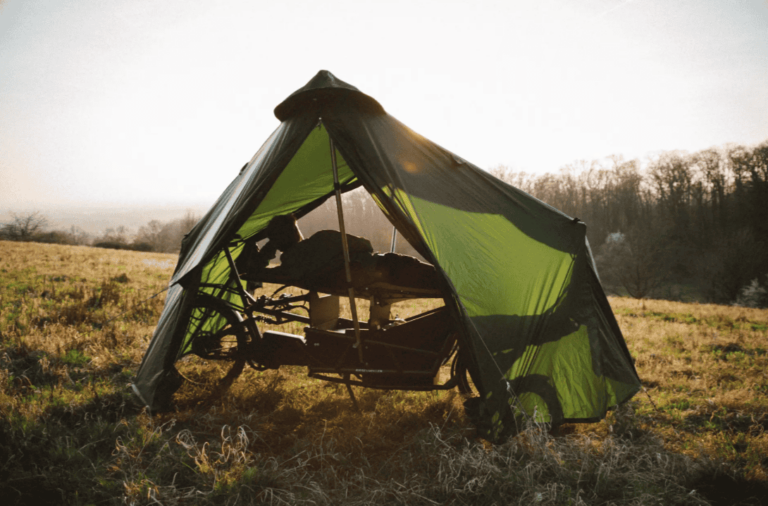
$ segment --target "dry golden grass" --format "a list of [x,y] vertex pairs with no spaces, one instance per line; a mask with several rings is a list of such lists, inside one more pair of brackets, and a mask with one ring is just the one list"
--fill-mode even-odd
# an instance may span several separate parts
[[[760,504],[749,498],[766,491],[766,363],[768,312],[729,307],[611,299],[639,372],[658,409],[642,393],[602,423],[562,427],[555,437],[538,425],[504,444],[493,446],[475,437],[458,393],[389,392],[354,388],[362,411],[355,412],[344,387],[306,378],[305,369],[288,367],[264,372],[249,370],[224,394],[204,373],[178,391],[174,410],[152,416],[130,403],[126,387],[141,360],[162,307],[163,296],[142,302],[167,286],[176,256],[49,245],[0,242],[0,495],[7,504],[441,504],[742,504]],[[403,317],[431,308],[429,301],[403,303],[393,311]],[[738,483],[741,495],[718,496],[719,491]],[[301,325],[280,328],[300,335]]]
[[748,475],[761,480],[768,480],[768,373],[768,310],[703,304],[689,304],[666,301],[641,301],[623,298],[612,298],[611,303],[636,364],[639,374],[659,410],[654,409],[647,396],[640,394],[635,401],[637,414],[643,415],[646,427],[661,436],[670,450],[693,456],[704,454],[725,459],[745,469]]

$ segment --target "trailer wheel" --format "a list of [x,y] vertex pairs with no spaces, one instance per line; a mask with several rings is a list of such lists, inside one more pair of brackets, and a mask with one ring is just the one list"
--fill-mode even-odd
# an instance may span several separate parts
[[249,331],[241,315],[224,301],[210,296],[199,296],[192,309],[190,321],[190,342],[192,354],[183,360],[182,372],[185,378],[196,384],[206,384],[215,383],[218,389],[227,389],[242,372],[246,363],[249,338]]

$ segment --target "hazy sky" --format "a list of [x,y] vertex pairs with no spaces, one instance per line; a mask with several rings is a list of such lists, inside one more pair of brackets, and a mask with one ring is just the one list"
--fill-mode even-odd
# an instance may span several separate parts
[[668,149],[696,150],[726,143],[753,144],[768,139],[768,0],[590,0],[418,1],[239,1],[217,2],[162,0],[0,0],[0,209],[43,209],[55,206],[212,203],[278,125],[272,108],[324,68],[377,99],[387,111],[417,132],[485,169],[500,164],[531,172],[556,171],[568,162],[620,154],[630,158]]

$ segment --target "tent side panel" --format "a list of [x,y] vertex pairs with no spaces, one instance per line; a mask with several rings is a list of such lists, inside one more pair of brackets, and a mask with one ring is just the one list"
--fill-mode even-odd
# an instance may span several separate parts
[[312,118],[300,117],[281,124],[254,156],[233,182],[230,189],[222,195],[206,216],[205,223],[193,230],[183,243],[183,248],[173,282],[177,282],[193,269],[203,263],[207,263],[225,244],[231,241],[235,233],[250,216],[279,175],[292,158],[316,123]]
[[[256,208],[238,230],[237,234],[244,238],[252,237],[266,226],[274,216],[293,213],[315,201],[327,197],[333,189],[333,176],[331,170],[330,143],[327,130],[321,123],[309,133],[301,146]],[[336,155],[339,172],[340,185],[346,185],[354,181],[355,177],[341,154],[337,151]]]
[[197,287],[203,269],[200,264],[207,264],[207,272],[215,274],[217,279],[226,278],[228,272],[224,272],[221,261],[214,258],[233,239],[236,232],[248,218],[267,193],[269,189],[317,123],[317,118],[297,117],[281,124],[228,187],[212,208],[184,240],[177,267],[171,282],[172,288],[178,301],[165,306],[145,356],[133,382],[134,391],[151,407],[157,408],[156,391],[173,390],[173,363],[183,348],[183,338],[188,322],[183,307],[196,296],[196,291],[189,293],[185,287]]
[[[240,238],[245,239],[255,236],[264,229],[273,217],[296,212],[307,206],[312,206],[317,200],[326,198],[333,189],[333,177],[331,172],[330,147],[327,131],[321,126],[313,129],[260,201],[257,207],[243,223],[235,234]],[[221,250],[202,269],[199,283],[219,285],[231,284],[231,270],[225,255]],[[236,291],[223,291],[207,287],[199,289],[201,292],[221,298],[241,307],[243,303]],[[354,182],[355,176],[339,153],[337,154],[340,184],[345,185]],[[194,329],[188,328],[177,353],[179,358],[192,350],[188,339]],[[236,260],[242,251],[243,241],[229,246],[231,256]],[[199,325],[213,325],[209,330],[215,333],[217,323],[202,321]],[[217,325],[225,325],[224,320]]]
[[166,298],[164,308],[142,362],[132,383],[132,389],[144,405],[157,410],[164,399],[158,399],[156,394],[163,383],[170,379],[166,365],[170,356],[176,356],[172,349],[173,335],[175,331],[187,322],[181,321],[184,313],[186,294],[184,288],[179,284],[171,286]]
[[[639,381],[627,355],[620,360],[610,350],[626,348],[619,329],[603,323],[602,309],[590,292],[593,287],[584,273],[590,261],[584,225],[530,196],[494,178],[415,133],[388,116],[362,115],[340,115],[327,122],[331,135],[367,189],[373,192],[390,217],[404,216],[402,220],[417,243],[428,250],[427,255],[447,277],[454,290],[474,358],[480,369],[481,389],[487,394],[482,411],[487,423],[494,426],[489,437],[500,436],[523,410],[530,415],[536,407],[553,421],[601,417],[612,403],[620,402],[635,392]],[[611,375],[603,373],[605,363],[615,364]]]

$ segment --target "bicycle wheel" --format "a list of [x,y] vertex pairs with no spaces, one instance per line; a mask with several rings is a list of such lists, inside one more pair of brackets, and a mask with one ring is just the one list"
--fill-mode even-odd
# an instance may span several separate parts
[[192,382],[198,384],[216,384],[219,389],[227,389],[242,372],[247,360],[246,351],[249,339],[247,327],[240,314],[224,301],[210,296],[199,296],[195,303],[190,315],[190,338],[192,354],[184,360],[184,366],[180,372]]

